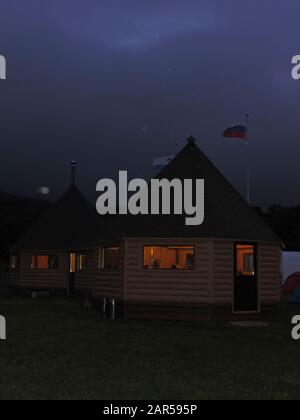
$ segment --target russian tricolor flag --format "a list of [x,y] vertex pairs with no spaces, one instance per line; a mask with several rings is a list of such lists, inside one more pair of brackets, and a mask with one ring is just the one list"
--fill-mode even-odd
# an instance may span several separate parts
[[232,138],[247,139],[247,131],[246,126],[242,125],[235,125],[227,128],[223,134],[223,137],[228,138]]

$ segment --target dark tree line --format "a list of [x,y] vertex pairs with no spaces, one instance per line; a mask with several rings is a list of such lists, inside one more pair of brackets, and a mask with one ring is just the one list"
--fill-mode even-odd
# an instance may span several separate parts
[[258,212],[264,219],[268,225],[272,227],[275,232],[277,233],[284,243],[287,250],[292,251],[300,251],[300,205],[295,207],[284,207],[280,205],[273,205],[265,212],[259,208],[255,208]]

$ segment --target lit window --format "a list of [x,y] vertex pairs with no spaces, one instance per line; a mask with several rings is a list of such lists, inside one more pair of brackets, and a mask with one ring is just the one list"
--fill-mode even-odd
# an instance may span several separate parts
[[70,273],[75,273],[76,271],[76,255],[75,253],[71,253],[69,257],[69,269]]
[[11,255],[10,258],[10,267],[13,271],[14,270],[18,268],[18,259],[17,255]]
[[77,267],[78,271],[82,271],[86,269],[86,267],[87,255],[83,254],[81,254],[77,256]]
[[254,245],[242,245],[242,244],[236,246],[236,266],[237,274],[247,276],[251,276],[255,275],[255,269],[254,252],[255,248]]
[[119,269],[120,263],[120,252],[119,247],[102,247],[100,251],[99,258],[100,256],[100,263],[99,265],[101,269]]
[[59,265],[59,260],[58,256],[50,255],[52,256],[34,255],[32,256],[31,257],[31,269],[49,269],[51,270],[58,269]]
[[143,264],[143,268],[149,270],[191,270],[195,268],[195,250],[194,246],[144,246]]

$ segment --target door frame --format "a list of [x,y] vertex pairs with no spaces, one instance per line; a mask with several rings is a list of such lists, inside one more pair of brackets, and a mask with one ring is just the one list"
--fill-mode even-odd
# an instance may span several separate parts
[[[259,265],[258,254],[258,243],[249,241],[235,241],[233,247],[234,258],[233,259],[233,282],[232,305],[232,313],[235,314],[257,314],[261,313],[261,309],[260,288]],[[254,247],[254,265],[256,274],[257,290],[257,309],[250,311],[245,311],[235,310],[235,288],[237,261],[237,254],[236,250],[237,245],[250,245]]]

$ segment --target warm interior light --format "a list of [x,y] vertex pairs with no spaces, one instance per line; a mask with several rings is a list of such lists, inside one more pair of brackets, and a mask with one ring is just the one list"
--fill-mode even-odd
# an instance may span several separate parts
[[144,269],[159,269],[164,270],[166,269],[183,270],[194,269],[194,246],[145,246],[144,249],[143,261],[143,265]]
[[85,254],[81,254],[79,255],[78,256],[78,262],[77,267],[79,271],[80,271],[84,270],[86,266],[86,262],[87,256]]
[[236,270],[238,274],[246,276],[252,276],[255,274],[254,259],[254,246],[252,245],[237,245],[236,248]]
[[44,255],[32,255],[31,258],[31,266],[30,264],[31,269],[39,269],[43,270],[47,269],[51,269],[51,270],[60,268],[59,267],[59,257],[56,255],[52,255],[48,256]]
[[76,271],[76,255],[75,253],[71,253],[70,256],[70,273],[75,273]]

